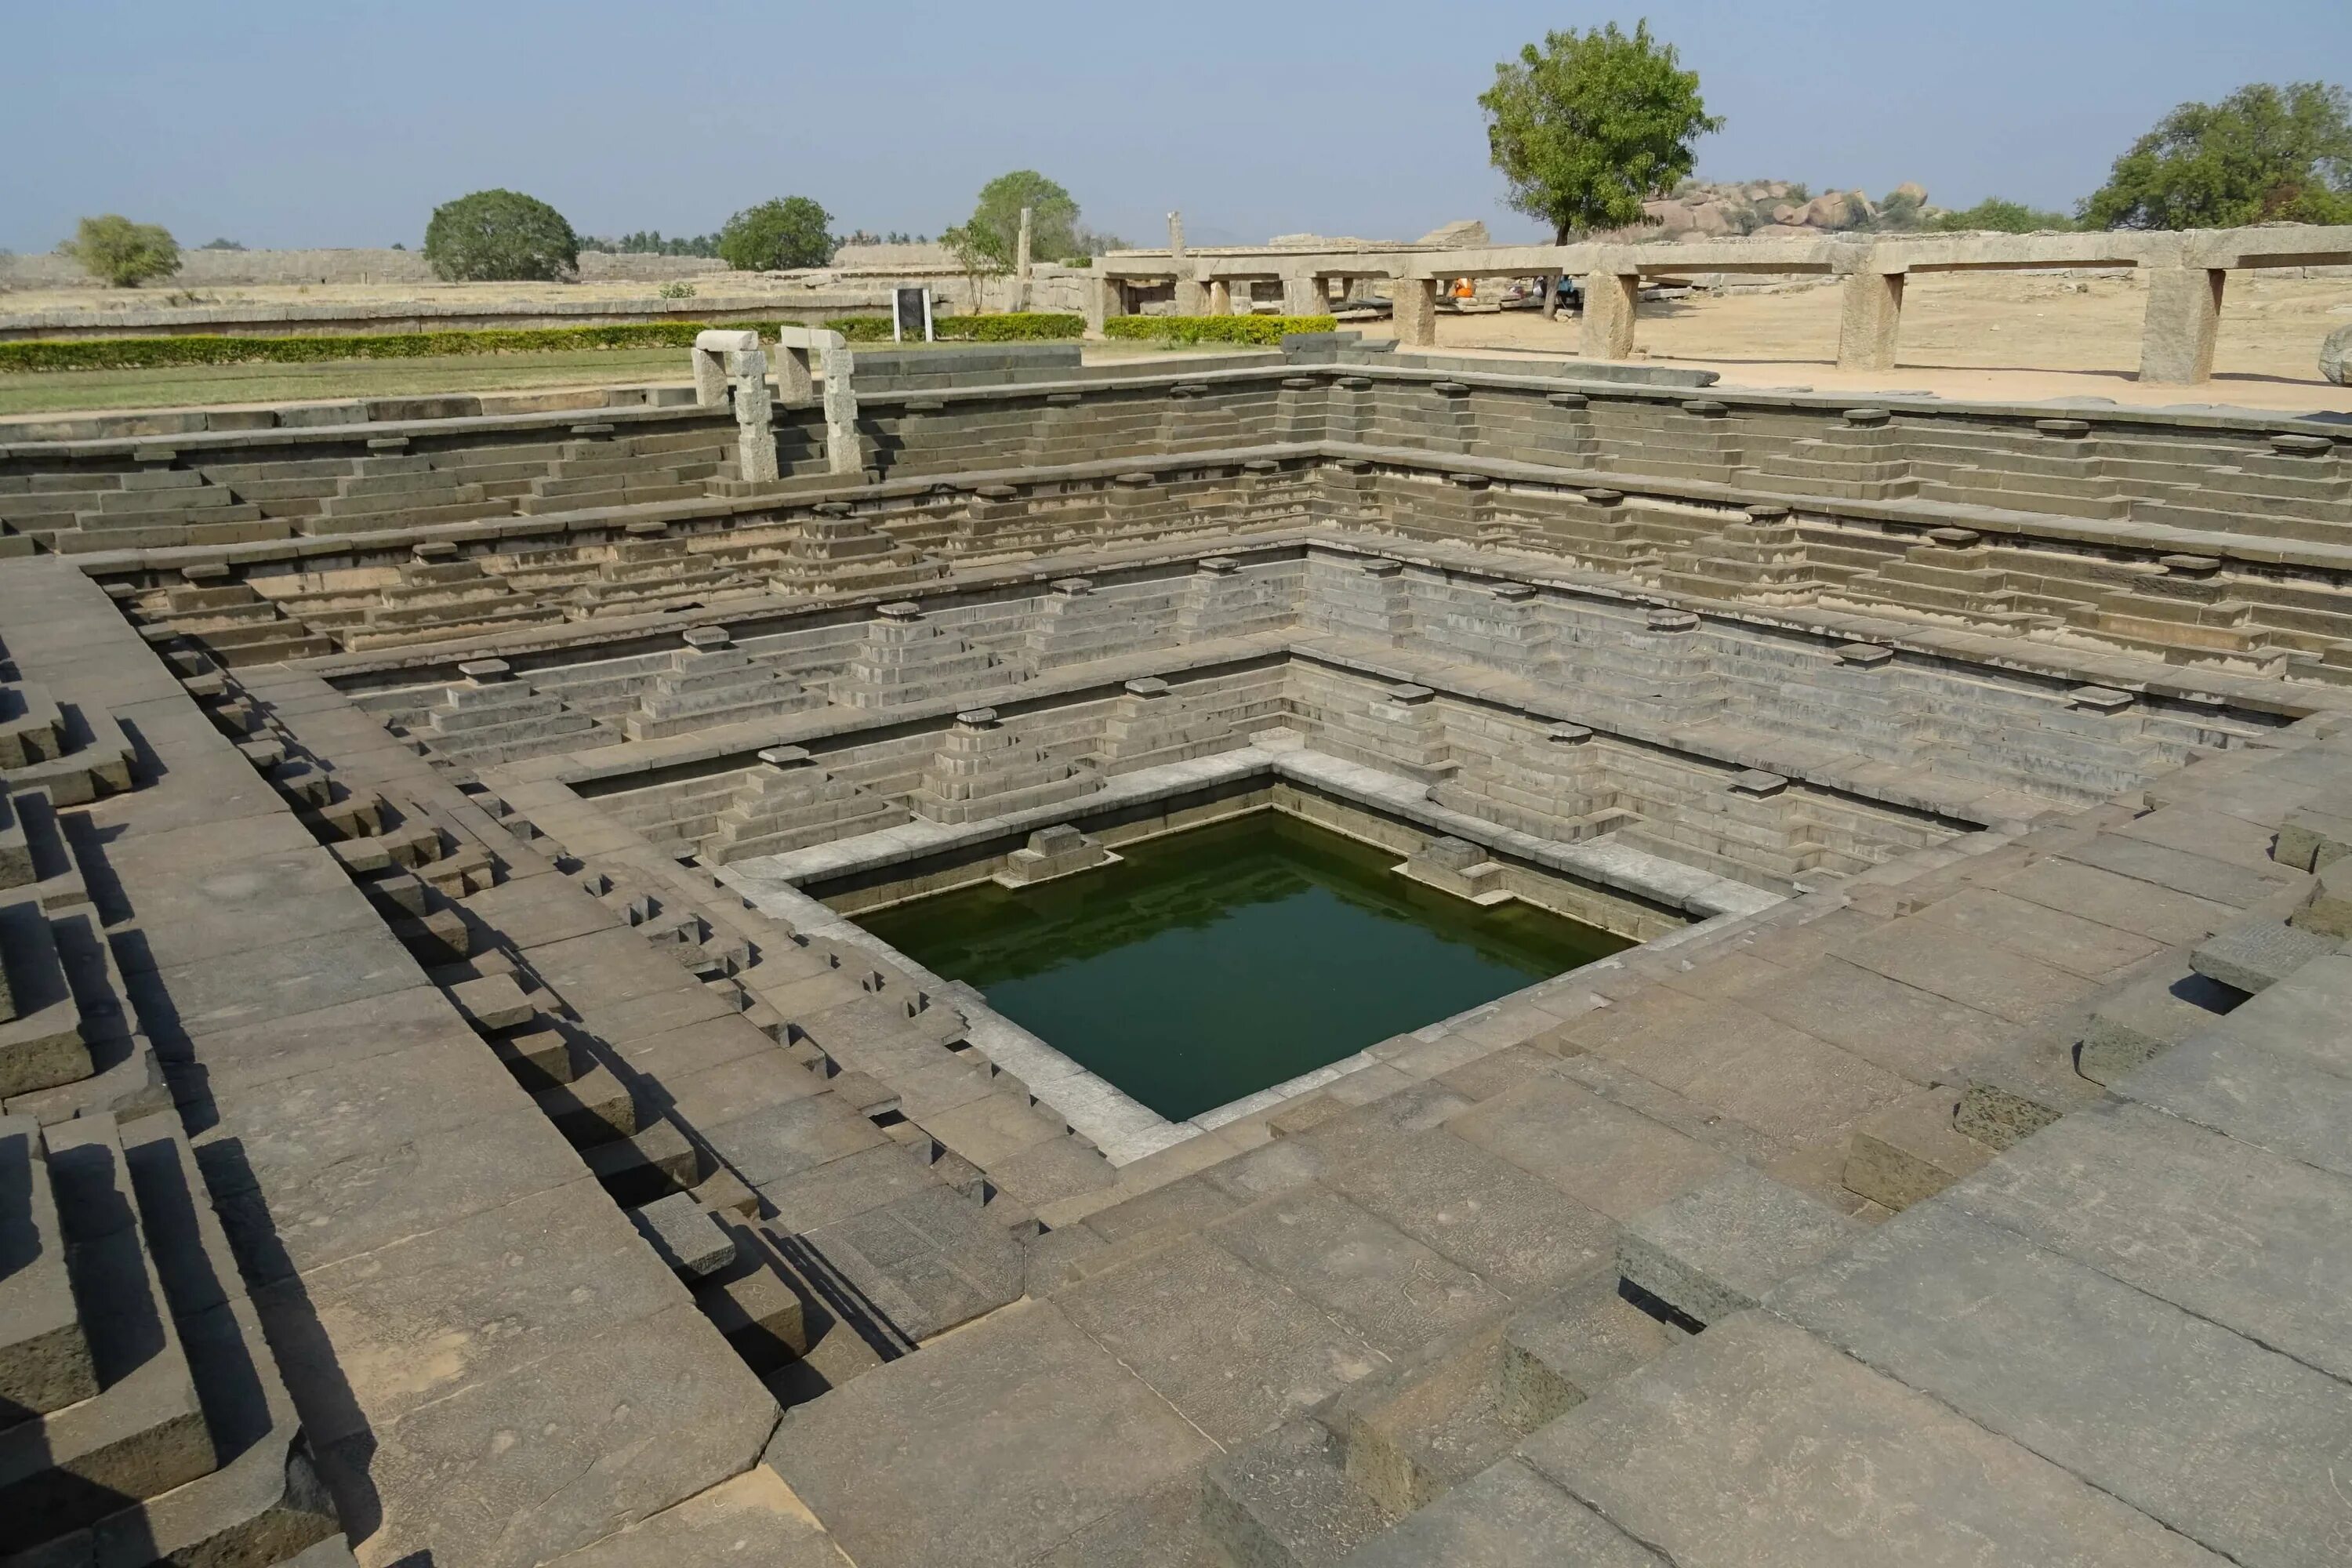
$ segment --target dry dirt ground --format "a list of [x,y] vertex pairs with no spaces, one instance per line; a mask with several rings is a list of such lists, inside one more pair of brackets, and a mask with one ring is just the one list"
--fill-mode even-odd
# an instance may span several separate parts
[[[2100,398],[2133,405],[2220,405],[2296,412],[2352,412],[2352,391],[2320,381],[2315,364],[2321,338],[2352,320],[2352,278],[2238,277],[2230,283],[2220,329],[2215,381],[2202,387],[2139,386],[2135,376],[2145,291],[2126,276],[2076,279],[2011,274],[1941,274],[1915,279],[1907,291],[1898,369],[1885,374],[1840,371],[1834,364],[1840,293],[1834,285],[1644,302],[1637,328],[1637,353],[1651,361],[1717,368],[1729,385],[1866,392],[1927,391],[1952,397],[2021,401]],[[278,366],[260,365],[139,372],[0,375],[0,413],[60,413],[138,406],[223,405],[356,395],[685,380],[682,354],[673,373],[666,350]],[[625,298],[644,295],[646,284],[255,287],[208,291],[208,297],[331,303],[426,298],[478,299],[493,286],[502,298]],[[1579,326],[1570,316],[1548,323],[1531,310],[1439,318],[1439,348],[1511,359],[1574,357]],[[156,291],[14,292],[0,298],[5,311],[92,302],[160,303]],[[1152,356],[1149,344],[1088,344],[1089,362]],[[728,276],[727,286],[786,293],[793,286],[750,274]],[[1387,334],[1386,322],[1364,325],[1367,337]]]
[[[2332,329],[2352,323],[2352,278],[2232,277],[2224,300],[2212,382],[2201,387],[2139,386],[2136,374],[2146,289],[2126,276],[2074,277],[1987,273],[1922,275],[1906,288],[1897,370],[1884,374],[1841,371],[1834,365],[1841,293],[1834,284],[1643,303],[1636,329],[1637,354],[1651,361],[1717,369],[1727,384],[1864,391],[1924,391],[1953,397],[2009,400],[2103,398],[2132,405],[2213,404],[2304,412],[2352,410],[2352,390],[2322,382],[2315,367],[2320,342]],[[1536,311],[1438,318],[1439,348],[1573,356],[1579,326],[1570,316],[1548,323]],[[1389,330],[1380,322],[1366,329],[1368,337]]]
[[[643,279],[572,283],[436,283],[220,285],[176,288],[168,282],[134,289],[80,287],[0,290],[0,314],[10,315],[45,311],[104,312],[163,308],[245,305],[348,305],[405,302],[478,304],[484,302],[608,301],[638,300],[654,297],[662,284]],[[804,281],[780,274],[722,272],[687,279],[702,296],[785,298],[809,290]]]

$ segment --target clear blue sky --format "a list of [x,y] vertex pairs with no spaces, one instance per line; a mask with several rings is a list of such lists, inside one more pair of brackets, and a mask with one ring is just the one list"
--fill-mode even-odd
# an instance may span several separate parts
[[1161,238],[1163,212],[1181,207],[1196,243],[1243,243],[1293,230],[1405,237],[1456,217],[1484,217],[1504,237],[1534,237],[1534,226],[1504,209],[1475,102],[1497,61],[1544,30],[1644,16],[1699,70],[1707,104],[1728,121],[1699,152],[1704,178],[1779,177],[1878,193],[1909,178],[1951,206],[1994,194],[2061,207],[2096,186],[2115,155],[2171,106],[2258,80],[2352,80],[2352,0],[1952,0],[1811,5],[1658,0],[1642,10],[1594,5],[1185,0],[1181,3],[698,4],[688,0],[215,0],[210,5],[5,0],[0,26],[0,247],[46,251],[85,213],[112,210],[167,225],[185,245],[224,236],[257,247],[416,245],[434,205],[469,189],[507,184],[552,201],[583,233],[709,231],[736,208],[776,194],[814,195],[848,228],[934,233],[967,214],[978,185],[1006,168],[1038,167],[1070,187],[1091,224],[1143,243]]

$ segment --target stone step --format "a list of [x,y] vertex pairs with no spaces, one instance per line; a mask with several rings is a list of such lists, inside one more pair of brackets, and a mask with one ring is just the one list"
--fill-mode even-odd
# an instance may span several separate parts
[[88,1399],[100,1391],[90,1347],[80,1322],[65,1258],[64,1243],[37,1121],[14,1116],[0,1118],[0,1424],[9,1424]]
[[2158,973],[2140,978],[2094,1006],[2078,1045],[2075,1065],[2082,1076],[2095,1083],[2110,1084],[2168,1047],[2210,1026],[2234,1009],[2244,997],[2242,990],[2198,973],[2186,962],[2173,962]]
[[1632,1218],[1621,1233],[1617,1258],[1619,1272],[1628,1284],[1696,1324],[1707,1324],[1753,1306],[1779,1281],[1828,1257],[1864,1234],[1865,1227],[1845,1215],[1744,1164],[1735,1166],[1703,1186]]
[[1435,1348],[1412,1363],[1347,1387],[1318,1418],[1343,1446],[1345,1475],[1387,1513],[1403,1514],[1426,1505],[1515,1447],[1523,1429],[1504,1412],[1501,1397],[1502,1329],[1494,1327]]
[[9,1520],[11,1542],[26,1546],[50,1542],[117,1511],[126,1499],[145,1499],[207,1475],[219,1462],[173,1313],[149,1247],[115,1122],[100,1114],[51,1127],[45,1136],[68,1269],[100,1390],[91,1396],[0,1430],[0,1517]]
[[1497,1405],[1501,1418],[1519,1431],[1532,1431],[1579,1405],[1617,1378],[1651,1361],[1689,1335],[1686,1329],[1633,1305],[1620,1290],[1618,1270],[1612,1258],[1508,1321],[1504,1327],[1497,1375]]
[[121,1142],[142,1218],[182,1340],[218,1462],[213,1472],[100,1520],[91,1531],[100,1562],[114,1561],[121,1543],[132,1543],[178,1563],[277,1562],[321,1541],[341,1544],[334,1509],[311,1464],[293,1405],[278,1373],[255,1306],[245,1298],[235,1259],[185,1138],[173,1115],[154,1115],[121,1124]]
[[1392,1521],[1395,1517],[1348,1478],[1341,1446],[1320,1423],[1301,1417],[1288,1422],[1256,1441],[1231,1451],[1208,1468],[1202,1478],[1202,1518],[1204,1534],[1234,1563],[1253,1568],[1329,1568]]
[[532,1098],[575,1148],[586,1149],[630,1136],[639,1129],[638,1111],[630,1089],[606,1065],[595,1063],[572,1079],[538,1091]]
[[12,1097],[74,1081],[89,1075],[93,1064],[81,1014],[52,924],[33,889],[25,895],[0,902],[0,973],[6,977],[0,996],[0,1097]]

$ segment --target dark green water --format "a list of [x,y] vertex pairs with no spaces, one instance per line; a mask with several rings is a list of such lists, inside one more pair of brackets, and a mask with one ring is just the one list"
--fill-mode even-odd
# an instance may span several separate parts
[[1129,846],[1121,864],[1018,891],[983,883],[860,917],[866,928],[942,976],[976,985],[994,1007],[1165,1117],[1180,1121],[1630,945],[1628,941],[1519,902],[1486,909],[1413,883],[1390,870],[1398,857],[1270,811]]

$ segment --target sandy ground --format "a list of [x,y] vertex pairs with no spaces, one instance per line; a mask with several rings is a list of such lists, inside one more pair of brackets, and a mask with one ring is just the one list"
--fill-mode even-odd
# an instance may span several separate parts
[[[2229,406],[2281,411],[2352,413],[2352,391],[2319,380],[2315,362],[2321,339],[2352,320],[2352,279],[2239,278],[2231,281],[2220,328],[2215,380],[2202,387],[2140,386],[2135,378],[2145,291],[2125,276],[2080,279],[1997,273],[1923,275],[1907,289],[1899,368],[1885,374],[1843,371],[1833,365],[1840,296],[1835,285],[1644,303],[1637,328],[1638,354],[1652,362],[1717,369],[1729,386],[1866,393],[1927,392],[1948,397],[2015,401],[2103,400],[2137,405]],[[0,414],[60,414],[122,407],[220,406],[352,396],[685,380],[684,363],[667,350],[289,365],[251,365],[130,373],[84,372],[0,376]],[[1580,329],[1571,316],[1547,322],[1535,311],[1439,318],[1439,348],[1512,360],[1574,358]],[[425,297],[479,298],[480,285],[237,289],[238,297],[337,302]],[[495,285],[504,298],[628,297],[643,285]],[[1089,363],[1149,357],[1168,352],[1142,344],[1088,344]],[[73,298],[158,303],[157,292],[78,291]],[[54,295],[10,293],[0,308],[17,310]],[[730,287],[773,282],[750,274],[729,276]],[[1385,321],[1361,325],[1368,338],[1390,334]]]
[[[1645,360],[1718,370],[1727,386],[1931,393],[1948,397],[2025,401],[2096,398],[2137,405],[2216,405],[2298,412],[2352,411],[2352,390],[2322,382],[2315,367],[2320,342],[2330,331],[2352,322],[2352,279],[2233,278],[2223,303],[2212,382],[2201,387],[2139,386],[2136,375],[2146,290],[2125,277],[2066,278],[1990,273],[1922,275],[1906,288],[1898,368],[1885,374],[1843,371],[1834,365],[1841,290],[1834,285],[1643,303],[1636,329],[1637,355]],[[1439,316],[1439,348],[1521,356],[1574,357],[1579,328],[1571,316],[1546,322],[1538,312],[1513,310],[1496,315]],[[1365,335],[1389,335],[1387,323],[1370,323]]]
[[[662,284],[643,279],[577,283],[520,282],[460,284],[411,282],[318,285],[201,285],[179,288],[166,282],[131,290],[88,287],[0,290],[0,315],[64,310],[100,313],[136,310],[243,305],[352,305],[420,301],[460,306],[492,302],[617,301],[654,298]],[[778,274],[721,272],[686,279],[702,297],[785,297],[811,291],[806,282]]]

